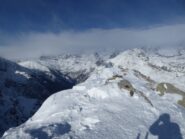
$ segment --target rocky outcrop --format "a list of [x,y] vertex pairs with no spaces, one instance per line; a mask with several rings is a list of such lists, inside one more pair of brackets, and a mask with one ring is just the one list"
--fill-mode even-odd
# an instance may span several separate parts
[[125,89],[129,91],[130,92],[130,96],[133,96],[135,91],[135,90],[132,85],[128,80],[122,80],[118,82],[118,87],[121,89]]
[[182,106],[185,107],[185,91],[183,91],[176,87],[172,84],[168,83],[159,83],[158,85],[157,83],[156,90],[157,91],[158,91],[160,96],[162,96],[166,94],[164,93],[176,94],[182,96],[182,98],[180,101],[179,99],[177,103]]

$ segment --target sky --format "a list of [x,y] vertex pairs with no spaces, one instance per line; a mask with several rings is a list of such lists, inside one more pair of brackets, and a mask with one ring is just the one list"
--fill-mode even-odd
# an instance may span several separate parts
[[12,59],[14,58],[31,57],[38,57],[42,55],[53,55],[63,53],[72,53],[74,52],[81,53],[89,51],[99,51],[107,49],[108,50],[128,49],[130,48],[147,46],[152,47],[174,47],[178,45],[183,45],[185,38],[185,0],[0,0],[0,56]]

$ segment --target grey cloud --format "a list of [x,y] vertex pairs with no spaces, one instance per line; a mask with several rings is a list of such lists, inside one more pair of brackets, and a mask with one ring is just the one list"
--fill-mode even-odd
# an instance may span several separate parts
[[38,57],[42,55],[57,55],[63,53],[83,53],[97,51],[106,51],[123,50],[138,47],[176,47],[184,44],[185,38],[185,24],[177,24],[179,25],[174,25],[154,27],[146,29],[119,29],[121,28],[115,29],[93,29],[81,32],[76,32],[72,31],[57,33],[59,34],[49,33],[23,33],[15,39],[11,39],[7,43],[0,45],[0,56],[12,59],[27,58],[31,58]]

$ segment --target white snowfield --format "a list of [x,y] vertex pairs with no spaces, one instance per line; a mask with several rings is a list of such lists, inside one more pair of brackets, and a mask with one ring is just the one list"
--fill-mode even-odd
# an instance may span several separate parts
[[[157,92],[152,88],[155,87],[155,83],[166,82],[172,83],[180,89],[185,90],[184,83],[185,85],[185,68],[183,68],[185,64],[185,53],[179,54],[169,57],[165,55],[164,57],[155,52],[145,51],[138,49],[125,51],[109,61],[113,63],[113,67],[106,68],[104,67],[98,67],[93,73],[85,82],[73,87],[73,89],[62,91],[52,95],[46,100],[38,111],[25,123],[16,128],[12,128],[5,132],[2,139],[142,139],[146,138],[151,139],[156,139],[160,136],[162,136],[162,131],[158,131],[158,136],[151,133],[150,129],[153,124],[162,114],[167,113],[170,117],[171,122],[176,123],[180,129],[179,133],[181,133],[181,138],[175,137],[172,139],[180,139],[185,138],[185,108],[177,104],[177,101],[182,97],[174,94],[166,94],[163,96],[159,96]],[[131,97],[128,91],[124,89],[120,89],[117,84],[122,79],[128,80],[136,90],[143,92],[148,99],[152,102],[153,107],[142,97],[138,93]],[[145,75],[155,82],[152,87],[150,82],[140,76],[136,76],[136,70]],[[123,78],[116,78],[112,80],[108,80],[115,75],[119,75]],[[161,68],[166,65],[166,68]],[[161,125],[165,123],[160,123]]]

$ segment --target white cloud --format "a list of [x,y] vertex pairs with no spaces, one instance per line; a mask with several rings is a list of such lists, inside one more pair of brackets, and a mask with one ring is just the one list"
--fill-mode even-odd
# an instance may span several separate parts
[[177,25],[173,25],[157,27],[153,27],[148,29],[94,29],[81,32],[76,32],[72,31],[57,33],[59,34],[49,33],[23,33],[19,36],[16,36],[16,39],[12,39],[7,43],[0,47],[0,55],[7,58],[11,59],[16,58],[22,58],[37,57],[43,55],[52,55],[64,53],[82,53],[92,51],[116,50],[122,49],[126,49],[138,47],[176,47],[184,44],[185,38],[185,24],[181,24]]

